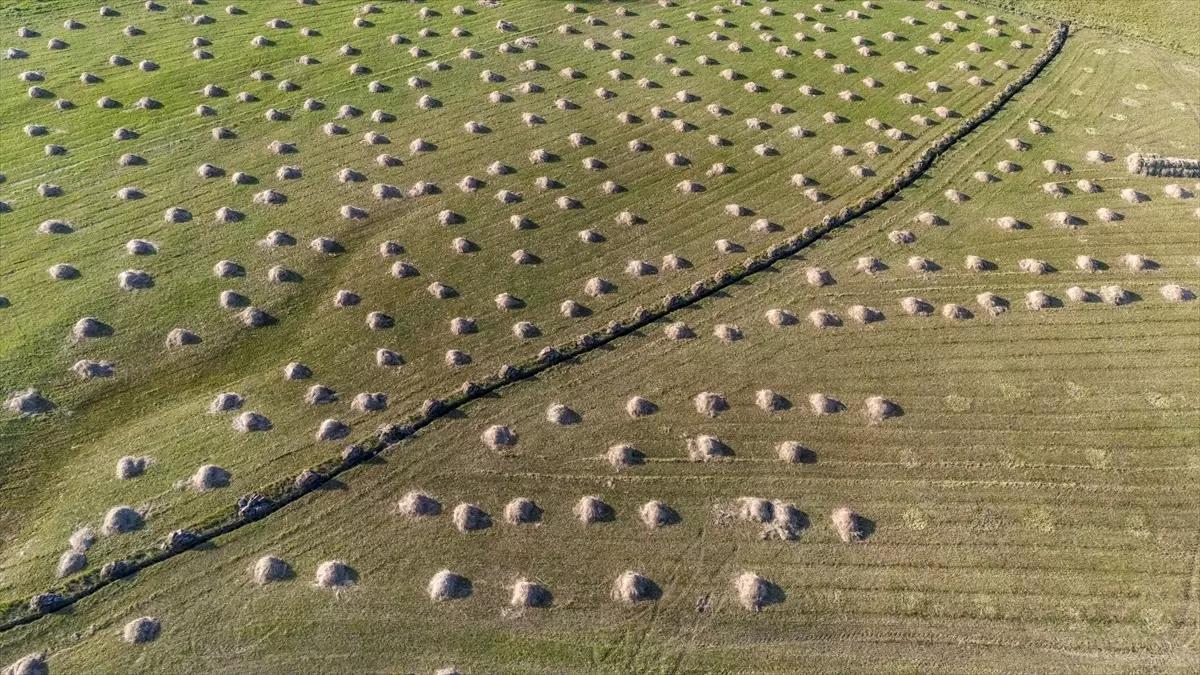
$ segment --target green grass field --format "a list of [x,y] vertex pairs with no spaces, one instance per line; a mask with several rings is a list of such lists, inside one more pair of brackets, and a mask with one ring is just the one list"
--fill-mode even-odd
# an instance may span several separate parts
[[[768,270],[639,332],[472,403],[271,517],[117,582],[64,610],[0,633],[0,664],[43,650],[54,672],[428,672],[454,663],[465,672],[1188,672],[1198,664],[1196,478],[1200,463],[1197,303],[1167,301],[1164,286],[1200,287],[1196,202],[1163,193],[1170,182],[1196,192],[1195,180],[1133,177],[1123,163],[1131,151],[1197,158],[1200,64],[1192,57],[1083,28],[1035,82],[895,200]],[[941,104],[968,116],[997,92],[966,83],[975,74],[1002,86],[1036,58],[1046,34],[1022,35],[1016,14],[991,37],[984,22],[914,2],[882,1],[877,9],[833,1],[824,16],[806,5],[755,3],[718,16],[707,7],[587,4],[573,16],[556,4],[511,2],[456,17],[447,6],[386,4],[359,29],[353,3],[247,5],[246,16],[180,4],[160,13],[120,2],[121,17],[74,14],[88,28],[65,32],[61,7],[9,8],[0,23],[41,32],[14,43],[30,57],[0,61],[7,91],[0,157],[4,270],[0,378],[6,392],[37,385],[59,406],[51,415],[0,419],[0,590],[12,601],[51,587],[68,536],[118,503],[138,507],[146,524],[134,533],[103,537],[88,553],[88,572],[233,505],[238,497],[314,463],[459,386],[606,323],[781,241],[883,185],[956,120],[924,128],[907,119]],[[729,513],[747,495],[795,505],[795,539],[781,542]],[[275,425],[269,433],[239,434],[206,406],[221,391],[236,391]],[[749,613],[739,605],[731,580],[747,570],[780,586],[783,601]],[[608,597],[614,578],[630,568],[656,581],[662,597],[626,608]],[[215,296],[234,288],[280,320],[264,329],[240,328]],[[443,567],[472,579],[470,598],[431,603],[425,585]],[[231,486],[202,493],[173,487],[206,462],[231,470]],[[395,502],[412,489],[436,495],[444,513],[418,521],[396,514]],[[246,569],[268,552],[289,562],[295,578],[258,588]],[[550,608],[510,609],[510,587],[524,577],[554,593]],[[829,514],[844,505],[871,521],[863,543],[841,542]],[[346,560],[357,582],[335,592],[312,585],[318,563]],[[370,195],[373,183],[408,186],[434,180],[443,194],[383,202]],[[688,461],[688,440],[702,433],[723,439],[734,456],[706,463]],[[1134,293],[1124,306],[1071,300],[1067,288],[1114,285]],[[616,510],[613,522],[581,525],[571,509],[583,495],[598,495]],[[161,636],[144,646],[121,642],[120,627],[144,614],[161,620]],[[459,503],[478,503],[495,521],[483,531],[458,532],[449,513]],[[658,263],[673,252],[695,267],[634,278],[622,272],[630,259]],[[539,525],[505,524],[504,504],[523,495],[545,509]],[[397,280],[376,247],[393,239],[422,275]],[[116,360],[117,376],[81,382],[68,368],[80,358]],[[680,524],[647,529],[637,509],[656,498],[678,511]],[[479,435],[493,423],[513,427],[521,441],[502,453],[485,448]],[[94,315],[115,327],[112,337],[71,341],[72,323]],[[252,186],[195,176],[202,161],[258,177]],[[145,476],[120,481],[112,468],[126,454],[155,457]],[[154,289],[119,291],[115,274],[129,267],[153,272]],[[333,444],[312,439],[319,422],[332,417],[351,423],[351,436]],[[871,395],[899,403],[904,415],[872,424],[863,413]],[[644,452],[645,463],[615,470],[603,455],[620,442]],[[343,103],[365,110],[341,137],[321,131]],[[387,412],[353,412],[348,405],[356,392],[387,391]],[[691,401],[698,392],[721,392],[731,409],[708,418]],[[486,98],[528,79],[547,89],[500,105]],[[157,61],[151,74],[105,65],[110,52]],[[63,112],[20,91],[34,83],[79,106]],[[816,417],[807,401],[817,391],[844,402],[844,413]],[[834,199],[814,205],[789,178],[808,174]],[[336,405],[305,405],[303,391],[319,382],[339,391]],[[182,325],[205,339],[181,350],[164,348],[166,332]],[[295,249],[265,250],[256,242],[276,228],[296,235]],[[762,388],[784,395],[792,407],[769,414],[753,404]],[[265,269],[279,263],[304,275],[300,284],[268,283]],[[562,427],[545,419],[550,404],[568,404],[582,421]],[[650,114],[659,105],[700,128],[682,134]],[[305,246],[315,236],[334,236],[346,252],[323,257]],[[655,402],[656,414],[632,420],[623,407],[634,394]],[[135,260],[122,246],[134,236],[157,243],[157,255]],[[217,280],[209,269],[219,259],[238,260],[247,276]],[[380,346],[403,353],[406,364],[388,373],[373,360]],[[81,279],[53,282],[44,270],[57,261],[77,265]],[[250,196],[269,187],[288,194],[285,206],[257,207]],[[984,291],[1007,299],[1009,311],[991,317],[975,300]],[[596,275],[616,282],[616,293],[590,299],[583,284]],[[877,117],[916,137],[895,142],[863,122]],[[284,382],[281,367],[294,360],[313,368],[310,381]],[[497,44],[527,34],[540,42],[518,54],[497,53]],[[808,462],[780,462],[775,444],[802,443]],[[434,301],[423,289],[435,279],[457,288],[460,298]],[[34,234],[40,221],[70,219],[74,235]],[[397,319],[390,331],[369,331],[363,318],[376,309]],[[924,38],[948,20],[967,27],[940,45]],[[418,59],[385,37],[399,31],[430,52]],[[209,36],[213,60],[191,59],[191,36]],[[882,310],[883,319],[863,326],[850,317],[857,304]],[[808,318],[818,308],[837,314],[844,325],[817,329]],[[167,206],[187,207],[194,220],[168,226],[161,217]],[[491,299],[502,291],[523,298],[525,307],[500,312]],[[516,320],[536,323],[542,335],[521,341],[508,328]],[[475,317],[479,333],[453,336],[451,318]],[[739,325],[743,338],[727,344],[712,335],[718,324]],[[790,16],[801,10],[836,27],[824,34]],[[508,254],[521,247],[543,259],[538,266],[513,265]],[[706,35],[717,29],[750,48],[737,54]],[[246,213],[242,223],[213,224],[220,205]],[[932,316],[907,316],[904,297],[927,300]],[[796,325],[772,326],[765,314],[775,308],[795,313]],[[697,337],[671,341],[662,328],[685,321]],[[592,308],[583,319],[558,314],[565,298]],[[267,154],[270,140],[297,141],[298,155]],[[362,305],[333,307],[338,288],[359,292]],[[532,167],[525,155],[539,147],[562,160]],[[448,347],[470,352],[469,366],[445,366]],[[231,95],[205,101],[194,92],[212,81]],[[467,173],[488,183],[470,195],[454,186]],[[855,54],[854,34],[869,36],[878,57]],[[806,280],[811,267],[827,269],[834,283],[818,287]],[[364,222],[339,218],[343,203],[368,209]],[[1028,292],[1045,291],[1053,306],[1027,310]],[[586,227],[604,232],[605,242],[585,245],[575,234]],[[130,110],[141,95],[163,101],[162,111]],[[21,128],[45,120],[56,132],[32,139]],[[334,179],[343,166],[368,175],[352,186]],[[501,187],[524,194],[515,206],[490,198]],[[437,151],[409,156],[409,140],[432,140]],[[1147,272],[1126,269],[1127,253],[1154,261]],[[478,243],[479,253],[453,254],[455,236]],[[974,314],[958,322],[940,315],[949,302]],[[62,184],[63,197],[37,197],[37,183]],[[148,196],[131,202],[110,195],[134,184]],[[276,180],[279,165],[301,166],[303,179]],[[687,196],[672,188],[685,177],[708,188]],[[389,146],[359,143],[368,129],[389,135]],[[124,151],[148,158],[146,166],[116,167]],[[626,209],[648,220],[633,228],[613,221]],[[1051,225],[1056,211],[1082,219],[1074,229]],[[721,237],[741,243],[748,253],[718,254]],[[1022,272],[1023,259],[1047,261],[1049,274]],[[139,130],[135,141],[109,140],[117,125]],[[443,208],[466,215],[464,224],[438,225]],[[569,193],[585,208],[562,212],[553,201]],[[215,125],[236,129],[236,141],[210,140]],[[857,269],[864,255],[887,265],[875,275]],[[853,179],[850,164],[870,164],[877,178]],[[1105,264],[1097,273],[1076,269],[1080,254]],[[379,151],[400,156],[403,167],[376,166]],[[967,271],[966,256],[986,258],[995,269]],[[689,156],[691,167],[668,168],[664,153]],[[761,216],[782,227],[762,234],[748,227]],[[366,122],[374,108],[397,114],[396,122]],[[414,107],[423,92],[443,101],[437,110]],[[934,272],[909,269],[912,255],[934,261]],[[290,111],[290,122],[264,121],[269,107]],[[517,169],[504,177],[485,172],[497,159]],[[542,192],[535,177],[552,176],[566,187]],[[209,26],[182,21],[201,10],[218,19]],[[67,155],[43,157],[45,142],[67,145]],[[579,131],[597,141],[575,149],[566,137]],[[753,218],[725,214],[731,202],[754,209]],[[130,22],[147,35],[111,41]],[[490,134],[464,134],[467,119],[486,124]],[[737,169],[724,177],[704,173],[716,161]],[[394,87],[383,95],[365,92],[371,78]],[[834,143],[860,150],[855,157],[831,157]],[[608,169],[584,171],[582,158],[601,157]],[[201,101],[219,109],[215,118],[191,114]],[[1150,197],[1137,205],[1121,199],[1126,187]],[[757,157],[757,143],[774,143],[780,156]],[[1047,174],[1045,160],[1068,164],[1069,174]],[[434,83],[425,90],[404,85],[414,73]],[[547,122],[528,129],[519,118],[528,110]],[[1029,225],[1010,232],[996,225],[1005,216]],[[581,81],[558,76],[567,65],[587,72]],[[301,111],[304,98],[324,100],[324,111]],[[505,75],[504,83],[480,82],[484,68]],[[1070,191],[1058,199],[1043,191],[1049,180]],[[547,64],[547,71],[519,71],[526,58]],[[519,33],[496,31],[498,17],[517,23]],[[102,84],[78,83],[81,70],[99,73]],[[704,109],[714,102],[734,112],[718,119]],[[19,82],[24,71],[45,72],[45,82]],[[441,73],[421,67],[435,58],[453,66]],[[540,227],[513,230],[514,212]],[[729,82],[717,74],[728,66],[747,77]],[[920,70],[901,74],[890,63],[904,59]],[[580,110],[557,110],[559,96],[577,101]],[[771,123],[767,131],[747,129],[749,116]],[[867,157],[869,140],[895,151]],[[673,93],[685,88],[700,100],[681,104]],[[100,94],[125,107],[97,109]],[[55,34],[72,46],[45,51]],[[628,189],[605,196],[605,179]],[[294,27],[263,28],[276,15]],[[276,46],[249,48],[258,33]],[[628,152],[635,137],[654,150]],[[1089,163],[1093,149],[1116,161]],[[352,61],[374,72],[351,77]],[[904,106],[901,91],[927,100]],[[619,124],[621,110],[645,121]],[[243,89],[262,101],[234,102]],[[829,110],[849,121],[824,125]],[[1124,215],[1103,223],[1098,208]]]

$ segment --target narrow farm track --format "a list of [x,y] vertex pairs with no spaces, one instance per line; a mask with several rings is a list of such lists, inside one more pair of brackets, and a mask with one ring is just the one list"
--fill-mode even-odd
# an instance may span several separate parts
[[[1060,53],[1069,36],[1069,26],[1060,23],[1043,53],[1017,82],[1001,91],[991,102],[927,149],[920,159],[876,194],[807,230],[804,235],[777,243],[762,254],[747,260],[744,266],[718,273],[711,281],[698,283],[674,296],[660,308],[641,311],[633,320],[555,348],[554,352],[532,364],[524,364],[506,374],[437,400],[401,425],[389,425],[375,438],[298,476],[286,476],[260,493],[243,496],[239,503],[182,532],[172,546],[146,551],[123,561],[117,571],[103,578],[98,572],[76,580],[66,587],[50,589],[40,596],[39,611],[32,610],[30,601],[17,602],[5,609],[0,632],[12,630],[67,607],[136,572],[143,571],[219,537],[267,517],[349,471],[394,448],[424,428],[472,402],[592,352],[616,350],[622,337],[707,300],[720,297],[723,291],[769,269],[774,264],[795,255],[848,223],[880,208],[916,182],[961,141],[1000,111],[1010,100],[1029,86]],[[1090,489],[1086,484],[1050,482],[1021,484],[1026,487]],[[978,489],[982,483],[951,481],[945,485],[960,485],[965,489]],[[636,645],[628,658],[637,658]]]

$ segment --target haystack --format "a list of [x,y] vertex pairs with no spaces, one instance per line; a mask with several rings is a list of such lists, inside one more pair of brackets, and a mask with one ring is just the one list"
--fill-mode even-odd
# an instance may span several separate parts
[[868,397],[865,403],[865,413],[868,419],[872,423],[879,423],[886,419],[902,416],[904,413],[903,409],[897,404],[889,400],[879,396]]
[[780,588],[773,583],[752,572],[744,572],[735,579],[733,584],[739,603],[745,609],[752,612],[759,612],[763,606],[783,601],[783,594]]
[[519,442],[519,437],[517,433],[508,427],[503,425],[494,425],[489,427],[482,433],[481,438],[482,442],[489,448],[493,450],[500,450],[514,446]]
[[790,326],[798,323],[798,319],[793,311],[782,309],[774,308],[769,310],[765,313],[765,317],[770,324],[777,327]]
[[1086,153],[1086,160],[1091,163],[1100,164],[1111,162],[1114,158],[1112,156],[1097,150],[1091,150]]
[[831,514],[831,520],[836,531],[843,542],[859,542],[864,540],[865,535],[862,529],[861,517],[857,514],[846,507],[841,507],[834,510]]
[[1195,300],[1196,296],[1194,292],[1178,284],[1169,284],[1160,287],[1160,293],[1163,298],[1169,302],[1185,302]]
[[336,588],[354,584],[356,575],[353,569],[343,561],[335,560],[321,562],[316,569],[315,583],[318,588]]
[[854,319],[861,324],[869,324],[883,320],[885,317],[882,311],[872,307],[861,305],[855,305],[847,308],[847,313]]
[[657,600],[661,595],[661,589],[653,581],[639,573],[627,570],[619,575],[615,581],[610,595],[614,601],[631,605],[640,602]]
[[1036,311],[1053,306],[1054,300],[1044,292],[1039,290],[1034,290],[1026,293],[1026,307],[1032,311]]
[[193,490],[202,492],[204,491],[226,487],[230,484],[231,474],[223,468],[215,465],[208,464],[200,466],[197,470],[187,481],[187,487]]
[[711,417],[715,417],[719,413],[729,409],[728,402],[722,394],[711,392],[702,392],[693,398],[694,406],[697,412]]
[[510,606],[516,608],[528,608],[549,607],[553,602],[552,593],[545,586],[520,578],[513,586],[510,601]]
[[509,525],[529,524],[541,521],[542,509],[534,502],[526,498],[515,498],[506,505],[504,513],[505,520]]
[[248,411],[242,413],[235,418],[233,424],[234,429],[243,433],[263,431],[269,431],[272,427],[272,422],[265,416],[253,411]]
[[270,583],[287,579],[292,575],[291,566],[285,561],[275,556],[267,555],[258,559],[251,568],[251,576],[254,583],[261,586]]
[[548,407],[545,414],[547,421],[559,425],[571,425],[581,423],[581,418],[579,414],[564,404],[558,403],[554,403]]
[[1099,298],[1108,305],[1119,306],[1127,304],[1133,301],[1134,297],[1129,291],[1118,285],[1106,285],[1099,288]]
[[82,379],[86,380],[94,378],[110,377],[115,374],[115,363],[111,361],[96,361],[84,359],[78,361],[73,365],[72,370]]
[[814,414],[821,416],[840,413],[846,409],[842,403],[821,393],[815,393],[810,395],[809,400],[810,406]]
[[744,336],[742,330],[737,325],[729,324],[717,324],[713,330],[713,335],[718,339],[726,343],[731,343],[743,339]]
[[1043,275],[1056,270],[1045,261],[1029,258],[1018,260],[1018,268],[1024,273],[1036,275]]
[[60,579],[70,576],[80,571],[86,567],[88,562],[87,556],[81,552],[73,550],[69,550],[61,554],[56,569],[56,577]]
[[84,526],[73,532],[69,539],[69,545],[72,550],[82,552],[87,550],[93,546],[96,542],[96,536],[90,526]]
[[933,305],[919,298],[910,296],[902,299],[900,302],[901,307],[907,314],[917,316],[929,316],[934,310]]
[[791,402],[783,396],[769,389],[764,389],[756,392],[755,401],[756,406],[765,412],[780,412],[791,408]]
[[116,477],[120,480],[128,480],[142,475],[148,466],[153,462],[152,458],[148,457],[124,456],[119,459],[116,465]]
[[597,496],[583,496],[576,504],[573,509],[574,514],[583,524],[590,524],[598,522],[607,522],[615,519],[615,510]]
[[421,518],[439,515],[442,510],[442,506],[433,496],[421,491],[410,491],[399,500],[396,507],[399,515],[412,518]]
[[452,515],[452,520],[455,526],[462,533],[489,528],[492,523],[490,515],[475,504],[461,503],[454,508]]
[[146,616],[135,619],[125,624],[122,633],[123,641],[129,644],[140,644],[152,641],[158,637],[160,630],[160,623],[158,619]]
[[990,292],[985,292],[976,295],[976,301],[979,306],[991,316],[995,316],[1008,310],[1009,305],[1008,301]]
[[1157,268],[1158,265],[1141,254],[1126,254],[1121,257],[1122,264],[1131,272],[1141,272]]
[[209,414],[218,414],[232,410],[240,409],[244,403],[244,399],[241,395],[234,392],[224,392],[219,394],[213,399],[208,408]]
[[815,309],[807,315],[809,320],[816,328],[823,328],[838,327],[842,325],[842,320],[835,314],[823,309]]
[[643,505],[639,510],[639,515],[642,521],[647,527],[656,528],[678,524],[682,520],[676,511],[666,504],[658,500],[651,500]]
[[688,437],[687,442],[688,456],[691,461],[698,462],[706,462],[731,457],[735,454],[732,448],[718,438],[706,435],[701,435],[694,437]]
[[101,533],[106,536],[131,532],[141,527],[143,523],[143,517],[139,512],[128,506],[116,506],[106,512],[101,529]]

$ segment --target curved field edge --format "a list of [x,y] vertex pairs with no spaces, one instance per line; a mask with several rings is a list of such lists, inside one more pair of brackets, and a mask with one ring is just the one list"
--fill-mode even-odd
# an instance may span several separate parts
[[1185,19],[1195,12],[1195,5],[1189,0],[1155,0],[1151,2],[1098,2],[1087,0],[976,0],[981,5],[1045,20],[1064,21],[1080,26],[1135,39],[1191,55],[1200,55],[1200,47],[1194,37],[1195,23]]
[[650,308],[638,308],[632,318],[611,321],[606,327],[544,351],[539,358],[515,364],[481,383],[466,382],[460,391],[427,402],[422,412],[411,414],[400,423],[384,425],[378,434],[295,476],[288,476],[240,498],[229,510],[218,512],[184,530],[174,532],[160,547],[139,552],[120,561],[106,575],[97,569],[32,597],[15,600],[0,610],[0,632],[6,631],[73,604],[118,580],[147,568],[260,519],[297,500],[345,472],[374,458],[419,430],[459,408],[513,382],[524,380],[557,364],[572,360],[707,298],[794,255],[832,231],[884,205],[919,178],[962,139],[997,114],[1004,105],[1031,83],[1060,53],[1070,33],[1069,25],[1059,22],[1045,48],[1032,65],[985,106],[927,148],[913,164],[892,179],[886,187],[831,216],[826,216],[819,225],[746,259],[742,265],[727,268],[681,292],[669,295]]

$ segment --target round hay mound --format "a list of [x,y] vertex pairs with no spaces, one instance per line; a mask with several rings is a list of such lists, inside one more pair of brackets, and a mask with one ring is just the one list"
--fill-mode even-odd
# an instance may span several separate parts
[[225,392],[219,394],[213,399],[208,408],[209,414],[218,414],[232,410],[240,409],[244,403],[244,398],[239,394],[232,392]]
[[339,560],[332,560],[320,563],[317,568],[315,578],[315,585],[320,588],[336,588],[355,584],[356,572],[346,563]]
[[315,435],[316,440],[321,441],[329,441],[338,440],[346,437],[350,434],[351,428],[341,421],[334,419],[326,419],[320,425]]
[[46,656],[40,653],[33,653],[20,658],[5,668],[1,672],[5,675],[49,675],[50,672],[49,667],[45,662]]
[[865,405],[865,413],[868,419],[872,423],[878,423],[890,418],[902,416],[904,413],[903,409],[897,404],[889,400],[879,396],[872,396],[867,399]]
[[792,464],[799,463],[807,463],[813,455],[810,450],[798,442],[794,441],[784,441],[776,444],[776,451],[777,455],[781,461]]
[[615,468],[620,468],[643,463],[644,461],[644,454],[632,446],[627,444],[619,444],[609,447],[605,454],[606,460]]
[[160,630],[160,623],[158,619],[146,616],[135,619],[125,624],[122,633],[122,637],[125,642],[129,644],[140,644],[152,641],[158,637]]
[[106,536],[131,532],[141,527],[143,523],[143,517],[139,512],[128,506],[117,506],[108,510],[104,517],[101,529],[101,533]]
[[956,304],[948,303],[942,307],[942,314],[945,318],[953,320],[964,320],[972,318],[973,314],[966,308]]
[[545,414],[547,421],[557,425],[571,425],[581,423],[581,418],[579,414],[564,404],[558,403],[554,403],[548,407]]
[[646,601],[653,601],[661,597],[661,590],[657,584],[647,577],[634,571],[627,570],[619,575],[615,581],[611,593],[612,599],[617,602],[630,605]]
[[576,504],[573,509],[574,514],[583,524],[590,524],[600,522],[607,522],[615,520],[615,510],[597,496],[583,496]]
[[519,498],[512,499],[506,506],[504,512],[504,517],[506,522],[511,525],[529,524],[541,521],[542,509],[534,502],[526,498]]
[[1023,272],[1035,275],[1043,275],[1055,270],[1046,261],[1028,258],[1018,261],[1018,268]]
[[766,412],[780,412],[791,408],[791,404],[789,400],[783,396],[769,389],[764,389],[756,392],[755,401],[756,406]]
[[815,327],[820,328],[838,327],[842,325],[842,321],[839,316],[823,309],[816,309],[809,313],[808,317],[810,321]]
[[1029,310],[1036,311],[1053,306],[1054,302],[1052,298],[1042,291],[1038,290],[1034,290],[1026,293],[1026,305]]
[[245,433],[253,432],[268,431],[272,428],[272,422],[265,416],[253,411],[248,411],[240,414],[234,419],[233,426],[235,430]]
[[693,398],[694,405],[697,412],[711,417],[715,417],[719,413],[729,409],[728,402],[722,394],[711,392],[701,392]]
[[772,522],[775,516],[775,509],[774,505],[771,501],[755,497],[744,497],[738,499],[737,503],[739,519],[748,522],[762,524],[766,524]]
[[821,393],[815,393],[810,395],[809,400],[810,406],[815,415],[827,415],[839,413],[846,409],[842,403]]
[[681,518],[676,511],[666,504],[658,500],[651,500],[643,505],[639,510],[639,515],[643,523],[648,527],[653,529],[661,527],[674,525],[681,522]]
[[1170,284],[1160,287],[1160,295],[1166,300],[1170,302],[1185,302],[1194,300],[1196,296],[1194,292],[1178,284]]
[[509,605],[515,608],[534,608],[547,607],[553,604],[553,596],[549,589],[539,584],[520,578],[513,586]]
[[735,579],[733,584],[739,603],[745,609],[752,612],[760,612],[763,606],[776,603],[782,601],[782,593],[776,585],[751,572],[744,572]]
[[849,543],[862,541],[866,538],[862,528],[862,520],[860,515],[845,507],[841,507],[834,510],[831,514],[831,520],[836,532],[843,542]]
[[204,491],[226,487],[230,484],[231,474],[226,470],[221,467],[209,464],[201,466],[197,470],[188,481],[188,487],[196,491]]
[[775,308],[769,310],[765,313],[765,317],[770,325],[778,327],[789,326],[797,324],[799,320],[795,314],[789,310]]
[[723,342],[730,343],[743,339],[744,335],[740,328],[736,325],[730,324],[719,324],[714,327],[713,335]]
[[688,456],[690,461],[707,462],[732,457],[734,453],[732,448],[716,437],[705,435],[694,436],[687,439]]
[[492,521],[490,515],[475,504],[461,503],[454,508],[452,515],[452,520],[456,528],[462,533],[484,529],[491,527]]
[[86,567],[88,562],[87,556],[83,553],[75,550],[71,550],[64,552],[60,557],[56,569],[56,577],[60,579],[67,577],[80,571]]
[[83,317],[76,322],[72,329],[72,335],[74,339],[79,340],[92,338],[107,337],[113,335],[113,330],[111,326],[93,317]]
[[639,396],[633,396],[627,402],[625,408],[628,415],[632,418],[637,418],[655,414],[658,410],[658,406],[652,402]]
[[902,299],[900,303],[902,308],[907,314],[917,316],[928,316],[934,312],[933,305],[919,298],[910,296]]
[[470,596],[473,590],[472,583],[468,578],[444,568],[435,574],[428,583],[427,590],[431,600],[437,602],[465,598]]
[[423,518],[439,515],[442,511],[442,505],[430,494],[419,491],[409,491],[397,502],[397,514],[412,518]]
[[1140,254],[1124,254],[1121,259],[1122,264],[1131,272],[1142,272],[1157,268],[1157,264]]
[[980,308],[992,316],[996,316],[1008,310],[1009,305],[1008,301],[989,292],[984,292],[976,296],[976,301]]
[[883,312],[875,308],[862,305],[855,305],[848,308],[847,312],[853,319],[861,324],[869,324],[881,321],[885,318]]
[[1128,304],[1133,301],[1134,297],[1129,291],[1118,285],[1106,285],[1099,288],[1099,296],[1102,301],[1109,305],[1118,306]]
[[293,575],[290,565],[282,559],[271,555],[267,555],[259,558],[252,567],[251,576],[254,583],[260,586],[270,583],[287,579]]
[[498,450],[515,446],[519,440],[519,435],[514,431],[508,427],[503,425],[492,425],[485,430],[481,436],[481,440],[489,449]]
[[148,457],[125,456],[119,459],[116,465],[116,475],[118,479],[123,480],[131,479],[141,475],[152,462],[152,458]]

